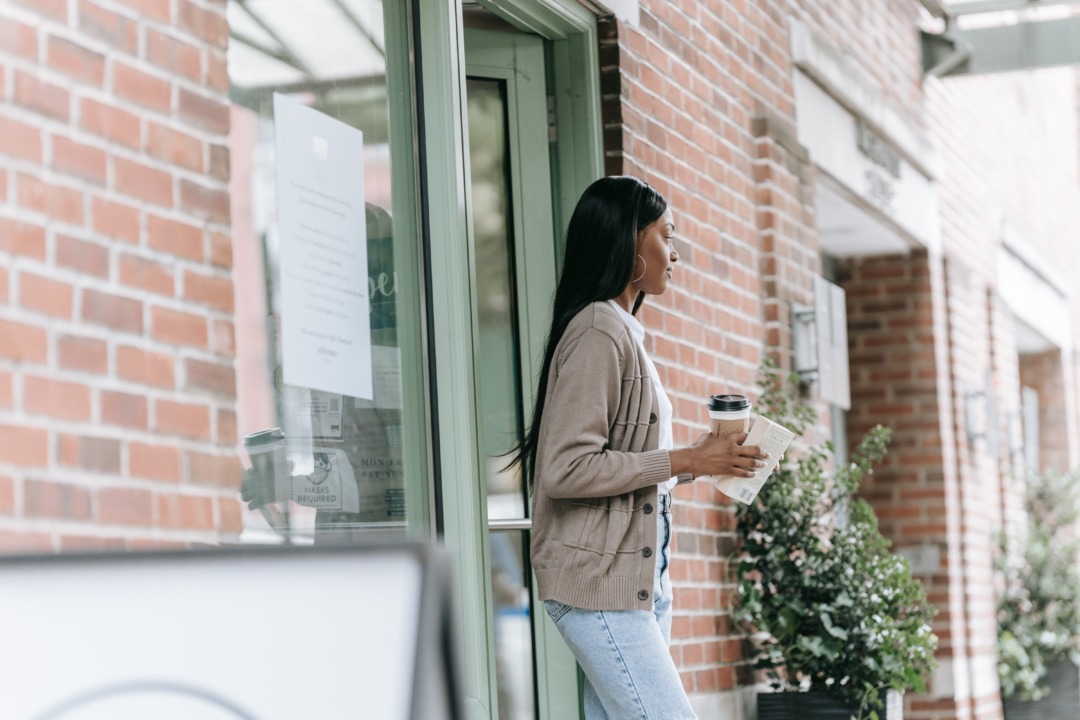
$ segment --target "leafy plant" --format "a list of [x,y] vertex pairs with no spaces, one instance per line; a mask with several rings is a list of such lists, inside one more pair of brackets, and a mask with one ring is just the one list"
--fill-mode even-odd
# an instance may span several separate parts
[[1044,681],[1050,663],[1066,659],[1080,665],[1080,574],[1077,567],[1079,544],[1073,527],[1080,514],[1080,476],[1076,473],[1050,473],[1031,476],[1025,496],[1025,507],[1028,518],[1026,530],[1018,540],[1019,547],[1010,552],[1008,535],[1002,535],[998,569],[1004,579],[1004,590],[998,603],[998,670],[1004,696],[1027,700],[1039,700],[1050,692]]
[[[933,613],[920,583],[912,577],[906,560],[889,552],[891,542],[881,535],[874,512],[866,501],[854,497],[860,481],[885,454],[891,431],[878,425],[860,441],[847,465],[828,472],[834,447],[828,442],[805,446],[788,454],[800,456],[778,467],[753,504],[738,506],[737,529],[743,552],[737,569],[738,603],[733,616],[749,629],[757,651],[753,667],[764,670],[775,690],[811,689],[829,692],[858,708],[858,717],[877,720],[883,689],[925,691],[924,677],[935,667],[936,637],[928,626]],[[766,360],[759,373],[759,411],[802,437],[815,421],[815,411],[799,401],[797,379],[784,377],[774,363]]]

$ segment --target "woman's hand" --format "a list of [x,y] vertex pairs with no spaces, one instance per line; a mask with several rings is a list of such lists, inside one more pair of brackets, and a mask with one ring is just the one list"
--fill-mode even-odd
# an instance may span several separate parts
[[[255,510],[275,501],[275,477],[273,468],[268,468],[263,465],[245,469],[242,482],[241,493],[242,499],[248,503],[249,509]],[[295,463],[291,460],[287,463],[290,475]]]
[[691,447],[674,450],[670,453],[673,475],[715,475],[748,478],[753,476],[757,469],[764,466],[764,461],[769,456],[758,446],[741,445],[748,438],[746,433],[715,437],[705,432]]

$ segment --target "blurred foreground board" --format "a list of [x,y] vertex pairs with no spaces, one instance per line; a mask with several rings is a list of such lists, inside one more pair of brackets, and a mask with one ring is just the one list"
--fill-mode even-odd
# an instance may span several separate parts
[[399,544],[370,546],[245,548],[181,552],[0,558],[0,630],[5,650],[0,656],[0,675],[14,692],[0,693],[0,717],[10,720],[176,720],[282,720],[300,718],[459,719],[457,685],[453,675],[457,653],[451,631],[445,553],[425,544]]

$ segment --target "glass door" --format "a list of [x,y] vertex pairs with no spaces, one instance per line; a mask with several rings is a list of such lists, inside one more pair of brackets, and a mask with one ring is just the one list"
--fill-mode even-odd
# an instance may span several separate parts
[[469,240],[474,307],[473,339],[479,461],[486,505],[493,683],[499,712],[491,714],[503,720],[568,716],[553,712],[551,688],[559,667],[569,679],[576,699],[576,684],[558,640],[554,644],[541,605],[534,601],[529,561],[530,521],[529,490],[518,468],[509,471],[507,453],[519,442],[531,416],[535,379],[540,365],[556,271],[556,254],[543,39],[523,33],[470,30],[466,32],[467,98],[471,207]]

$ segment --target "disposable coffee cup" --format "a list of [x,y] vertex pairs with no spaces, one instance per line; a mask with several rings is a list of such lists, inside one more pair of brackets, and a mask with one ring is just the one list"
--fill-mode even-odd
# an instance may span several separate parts
[[286,448],[284,432],[276,427],[246,435],[243,439],[243,444],[258,477],[265,483],[272,483],[273,493],[272,501],[289,497],[289,477],[286,461]]
[[712,395],[707,404],[711,422],[711,433],[713,437],[717,437],[748,432],[751,404],[749,399],[742,395],[726,394],[724,395]]
[[[711,436],[719,437],[748,432],[751,404],[748,398],[742,395],[732,394],[712,395],[707,402],[707,406],[711,422]],[[731,476],[709,476],[720,489],[732,480]]]

